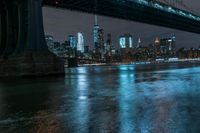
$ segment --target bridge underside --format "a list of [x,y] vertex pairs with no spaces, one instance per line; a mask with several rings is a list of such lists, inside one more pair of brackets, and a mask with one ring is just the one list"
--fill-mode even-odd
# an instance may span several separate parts
[[196,33],[200,34],[200,21],[199,21],[179,15],[165,11],[164,11],[144,5],[138,3],[130,0],[44,0],[43,3],[45,5],[56,7],[66,8],[67,9],[80,11],[90,13],[103,15],[123,19],[135,21],[142,22],[150,24],[162,26],[180,30]]
[[64,74],[64,62],[59,59],[48,51],[48,49],[45,40],[43,28],[42,13],[42,5],[40,0],[1,0],[0,3],[0,77],[5,76],[40,76],[54,74]]

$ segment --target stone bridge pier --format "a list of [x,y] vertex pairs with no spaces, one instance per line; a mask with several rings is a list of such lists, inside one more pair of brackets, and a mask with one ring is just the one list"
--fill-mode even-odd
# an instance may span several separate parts
[[1,0],[0,3],[0,77],[11,76],[41,76],[59,74],[64,74],[64,61],[60,59],[48,51],[48,49],[45,40],[43,24],[42,9],[42,0]]

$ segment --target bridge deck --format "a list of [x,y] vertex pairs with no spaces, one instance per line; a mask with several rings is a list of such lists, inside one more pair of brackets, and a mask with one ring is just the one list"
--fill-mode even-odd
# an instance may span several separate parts
[[71,10],[73,10],[90,13],[113,17],[123,19],[134,21],[142,22],[151,24],[156,25],[172,28],[200,34],[200,17],[191,13],[172,7],[168,6],[164,4],[155,2],[148,0],[44,0],[44,5],[63,8]]

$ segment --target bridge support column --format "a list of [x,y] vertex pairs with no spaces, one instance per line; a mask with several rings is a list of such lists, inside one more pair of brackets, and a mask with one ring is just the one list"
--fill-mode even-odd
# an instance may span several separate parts
[[6,14],[6,10],[2,9],[1,8],[0,17],[0,55],[1,57],[5,49],[7,37],[7,27]]
[[[60,74],[64,74],[64,61],[60,59],[48,51],[48,48],[45,41],[44,31],[43,27],[42,6],[41,4],[42,0],[15,0],[17,7],[7,8],[7,17],[6,21],[8,26],[6,31],[8,32],[6,37],[7,39],[6,48],[3,54],[5,58],[1,61],[0,72],[0,76],[40,76]],[[8,0],[4,0],[5,2]],[[13,5],[13,3],[10,4]]]
[[18,31],[18,35],[17,44],[16,48],[14,52],[14,55],[23,53],[27,45],[26,46],[27,42],[27,38],[28,34],[27,35],[28,28],[27,23],[28,25],[28,19],[27,10],[28,10],[27,6],[27,2],[25,1],[23,2],[18,3],[18,21],[19,19],[18,28],[19,28]]
[[3,52],[3,55],[6,59],[14,50],[16,45],[15,41],[16,37],[15,33],[16,35],[17,26],[16,28],[18,21],[17,22],[16,17],[17,13],[15,9],[16,9],[16,6],[14,6],[14,2],[6,1],[5,7],[6,9],[6,16],[5,14],[6,20],[6,39],[5,48]]

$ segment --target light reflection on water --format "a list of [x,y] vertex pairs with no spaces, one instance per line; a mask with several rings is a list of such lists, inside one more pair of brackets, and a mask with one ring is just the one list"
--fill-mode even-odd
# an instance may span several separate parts
[[46,132],[53,133],[82,133],[95,132],[105,133],[109,132],[130,133],[136,132],[141,133],[151,132],[156,133],[173,133],[175,132],[186,133],[190,132],[195,133],[200,131],[200,67],[179,68],[179,66],[169,65],[163,69],[159,66],[144,66],[122,65],[120,66],[109,66],[83,67],[70,69],[66,69],[66,75],[64,79],[63,77],[55,78],[19,79],[7,80],[3,80],[0,84],[0,132],[10,133],[33,132],[42,133]]

